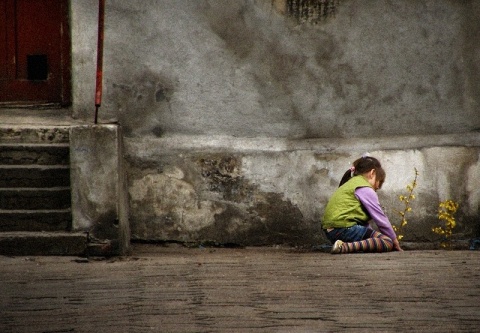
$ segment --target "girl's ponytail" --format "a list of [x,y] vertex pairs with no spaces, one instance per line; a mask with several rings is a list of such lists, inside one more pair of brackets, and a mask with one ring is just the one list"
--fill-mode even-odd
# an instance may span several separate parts
[[339,187],[343,185],[345,183],[350,179],[354,176],[353,175],[351,169],[350,169],[346,171],[341,179],[340,184],[339,182]]
[[339,188],[341,186],[354,176],[363,174],[373,169],[375,169],[377,173],[377,177],[380,176],[382,183],[385,178],[385,172],[381,166],[379,160],[373,157],[367,156],[362,156],[362,157],[353,162],[353,164],[351,168],[345,172],[339,184]]

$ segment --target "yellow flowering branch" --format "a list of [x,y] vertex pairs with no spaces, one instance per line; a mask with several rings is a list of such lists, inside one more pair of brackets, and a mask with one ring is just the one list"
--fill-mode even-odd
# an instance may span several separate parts
[[419,174],[416,168],[414,168],[415,175],[414,179],[411,183],[406,186],[407,191],[407,195],[399,195],[399,199],[404,205],[403,211],[397,211],[401,218],[401,222],[400,222],[399,226],[393,225],[392,226],[396,234],[399,241],[404,237],[403,232],[404,227],[407,225],[407,221],[406,217],[407,213],[412,211],[412,208],[410,206],[411,201],[415,199],[415,195],[412,193],[417,185],[417,179]]
[[450,244],[449,238],[451,237],[453,229],[456,227],[456,221],[454,215],[458,209],[459,205],[458,203],[452,200],[445,200],[447,201],[440,202],[438,210],[438,218],[440,222],[444,221],[444,226],[433,227],[432,230],[435,233],[444,237],[444,241],[442,241],[441,246],[444,247],[448,247]]

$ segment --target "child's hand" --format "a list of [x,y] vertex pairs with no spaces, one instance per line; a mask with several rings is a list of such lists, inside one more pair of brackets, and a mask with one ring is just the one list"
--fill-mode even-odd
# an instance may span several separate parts
[[393,243],[395,244],[393,244],[394,246],[394,250],[398,251],[403,252],[403,250],[400,246],[398,239],[395,239]]

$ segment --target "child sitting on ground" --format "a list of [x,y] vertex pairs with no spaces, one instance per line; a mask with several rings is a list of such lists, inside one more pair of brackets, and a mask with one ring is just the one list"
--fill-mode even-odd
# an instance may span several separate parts
[[[395,233],[387,217],[380,206],[379,200],[376,191],[381,188],[386,175],[380,163],[376,158],[365,156],[355,161],[350,169],[344,175],[337,190],[333,194],[326,207],[322,223],[322,227],[328,239],[333,243],[331,254],[361,252],[386,252],[394,250],[402,251]],[[373,230],[369,226],[369,220],[373,220],[380,231]]]

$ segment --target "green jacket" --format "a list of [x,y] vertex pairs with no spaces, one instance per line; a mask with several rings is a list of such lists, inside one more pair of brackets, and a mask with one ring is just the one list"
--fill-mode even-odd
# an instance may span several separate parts
[[363,209],[361,203],[354,194],[356,189],[360,187],[372,187],[365,177],[358,175],[350,179],[336,190],[330,199],[325,209],[325,212],[322,221],[322,229],[337,228],[346,228],[357,224],[364,225],[371,219],[367,212]]

